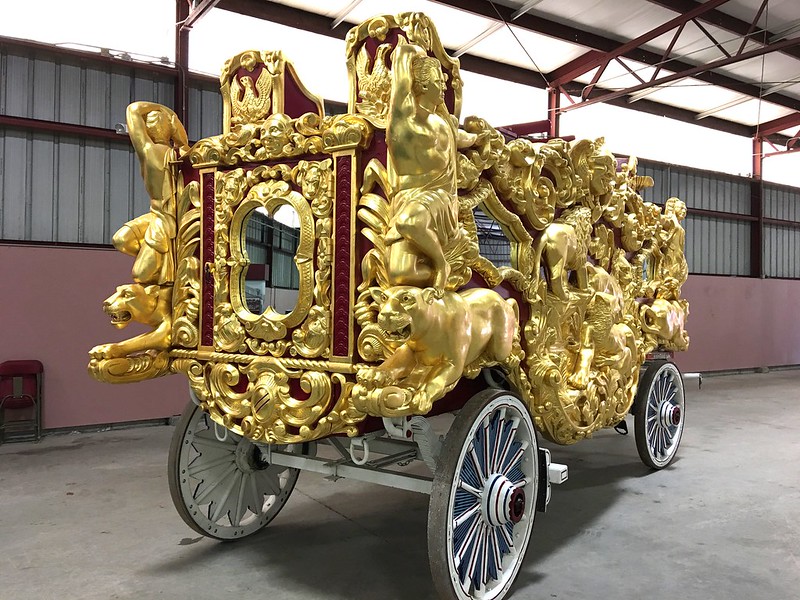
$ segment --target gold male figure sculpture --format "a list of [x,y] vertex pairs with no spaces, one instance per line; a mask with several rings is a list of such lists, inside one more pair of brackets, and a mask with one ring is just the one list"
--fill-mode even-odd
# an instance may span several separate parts
[[150,198],[150,212],[126,223],[114,234],[113,243],[118,250],[136,257],[132,270],[133,280],[138,283],[163,285],[174,282],[173,240],[176,234],[174,177],[172,165],[180,155],[188,151],[188,139],[184,128],[173,111],[161,105],[149,102],[135,102],[127,108],[127,122],[130,138],[139,159],[145,188]]
[[387,237],[389,277],[394,285],[433,286],[440,294],[446,285],[450,270],[445,258],[445,250],[459,235],[456,165],[457,157],[457,128],[444,103],[446,80],[438,60],[427,56],[421,48],[408,44],[400,44],[395,51],[393,63],[393,84],[387,135],[389,154],[389,172],[396,194],[393,201],[393,215]]

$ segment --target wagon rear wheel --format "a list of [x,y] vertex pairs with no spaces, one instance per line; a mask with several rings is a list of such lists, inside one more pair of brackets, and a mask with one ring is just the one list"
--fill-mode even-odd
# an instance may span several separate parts
[[675,459],[682,435],[685,415],[684,388],[681,373],[673,363],[663,360],[658,360],[649,364],[641,380],[634,408],[634,422],[636,445],[641,460],[650,468],[658,470],[667,466]]
[[[267,525],[280,511],[293,490],[299,474],[299,470],[268,464],[266,453],[257,445],[245,438],[216,425],[200,407],[191,402],[184,411],[173,435],[168,462],[168,479],[171,496],[176,509],[187,525],[200,534],[220,540],[233,540],[252,535]],[[301,453],[304,449],[302,444],[285,447],[290,451]]]
[[428,518],[428,550],[434,584],[441,598],[464,600],[475,598],[499,600],[507,594],[523,561],[531,534],[537,502],[539,459],[536,436],[527,407],[514,393],[497,390],[486,390],[471,398],[457,416],[446,438],[434,479]]

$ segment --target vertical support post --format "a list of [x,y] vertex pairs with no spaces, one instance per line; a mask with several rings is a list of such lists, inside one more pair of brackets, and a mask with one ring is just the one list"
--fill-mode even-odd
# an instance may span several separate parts
[[176,62],[175,101],[174,111],[184,126],[188,131],[188,78],[189,28],[184,28],[184,22],[190,14],[190,3],[186,0],[176,0]]
[[752,174],[753,178],[760,180],[762,179],[763,162],[763,137],[755,136],[753,139]]
[[764,230],[763,189],[762,173],[763,157],[763,138],[756,135],[753,139],[753,176],[750,183],[751,191],[751,214],[758,219],[751,222],[751,276],[763,279],[765,275],[764,264],[763,234]]
[[548,88],[548,104],[547,117],[550,122],[548,135],[552,138],[560,137],[560,88],[556,87],[554,88]]

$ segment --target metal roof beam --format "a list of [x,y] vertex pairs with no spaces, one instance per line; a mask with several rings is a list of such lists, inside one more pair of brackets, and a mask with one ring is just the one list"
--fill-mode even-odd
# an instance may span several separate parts
[[779,133],[780,131],[791,128],[796,126],[800,126],[800,112],[787,115],[762,124],[757,128],[758,135],[764,137]]
[[[198,2],[194,3],[188,15],[181,24],[181,29],[189,29],[219,3],[220,0],[201,0]],[[179,4],[182,0],[178,0]]]
[[676,28],[681,28],[689,21],[729,1],[730,0],[709,0],[687,12],[682,14],[638,37],[598,56],[597,53],[588,53],[558,68],[549,75],[553,85],[561,85],[573,80],[591,69],[605,65],[611,60],[625,54],[662,35]]
[[563,112],[620,97],[653,87],[660,86],[688,77],[696,76],[720,67],[729,65],[777,51],[783,48],[800,46],[800,38],[792,38],[756,49],[728,58],[723,59],[699,66],[643,84],[597,96],[569,107],[562,108]]
[[[719,10],[710,10],[698,18],[704,22],[729,32],[744,36],[752,33],[750,29],[752,24],[729,15]],[[679,13],[684,13],[698,6],[700,4],[692,0],[647,0],[648,2]],[[800,59],[800,48],[790,48],[780,52],[784,54]],[[778,41],[773,39],[778,35],[778,32],[773,32],[765,31],[767,39],[774,41]],[[753,40],[762,43],[758,39]]]

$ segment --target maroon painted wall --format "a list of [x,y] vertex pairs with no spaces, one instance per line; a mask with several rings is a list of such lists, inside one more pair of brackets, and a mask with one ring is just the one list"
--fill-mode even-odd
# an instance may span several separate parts
[[179,414],[189,400],[187,383],[183,376],[173,375],[151,381],[122,385],[101,384],[87,374],[88,350],[96,344],[122,340],[146,330],[136,323],[117,331],[101,309],[102,301],[114,291],[116,286],[130,281],[131,258],[113,250],[0,245],[0,362],[18,359],[39,359],[45,368],[44,382],[43,425],[46,429],[85,425],[153,419]]
[[690,302],[690,314],[687,324],[691,344],[688,351],[676,354],[676,362],[683,371],[716,371],[800,364],[800,280],[764,279],[692,275],[683,287],[682,294]]
[[[113,292],[116,286],[129,281],[132,259],[113,250],[0,245],[0,362],[17,359],[39,359],[45,366],[44,428],[55,428],[160,418],[178,414],[188,401],[188,386],[183,376],[175,375],[152,381],[123,385],[101,384],[90,378],[86,371],[89,349],[96,344],[124,339],[144,330],[133,324],[122,330],[114,329],[101,309],[102,300]],[[693,275],[684,286],[683,295],[692,303],[688,325],[692,345],[687,352],[675,356],[683,371],[706,371],[800,364],[800,281],[771,280]]]

